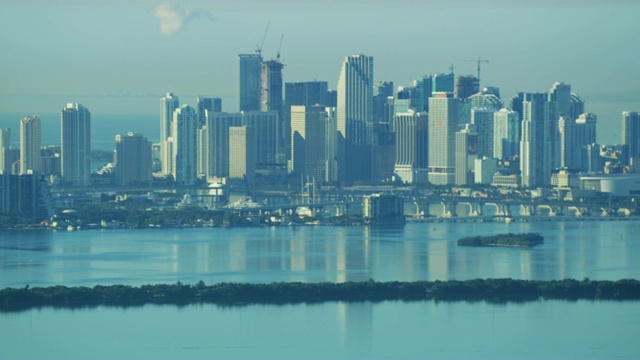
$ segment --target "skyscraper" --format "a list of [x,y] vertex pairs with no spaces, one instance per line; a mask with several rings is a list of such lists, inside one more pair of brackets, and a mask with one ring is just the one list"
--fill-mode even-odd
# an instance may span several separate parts
[[477,154],[479,158],[486,157],[492,158],[495,157],[493,152],[494,146],[494,110],[486,108],[472,108],[471,117],[471,122],[475,127],[475,131],[478,137],[477,142],[478,149],[477,150]]
[[204,96],[197,96],[197,110],[199,127],[205,126],[206,120],[206,111],[213,112],[222,112],[222,99],[218,97]]
[[597,119],[594,113],[586,113],[581,115],[573,121],[566,119],[562,116],[559,119],[558,127],[560,135],[561,166],[576,171],[588,171],[588,165],[585,158],[583,160],[583,148],[588,145],[596,142],[596,123]]
[[454,167],[455,169],[455,133],[458,127],[458,106],[459,100],[453,97],[452,93],[442,92],[434,92],[432,97],[429,100],[429,146],[429,160],[428,164],[429,168],[428,180],[433,184],[440,185],[454,184],[455,178]]
[[291,152],[291,105],[302,105],[307,106],[320,105],[327,106],[327,101],[328,83],[325,81],[308,81],[306,82],[291,82],[285,83],[284,89],[284,103],[282,111],[282,122],[284,137],[284,143],[280,144],[282,149],[286,152],[287,159],[290,160]]
[[173,116],[175,110],[179,108],[179,98],[170,92],[166,92],[166,96],[160,99],[160,145],[162,173],[165,175],[171,175],[173,167],[172,160],[173,162],[173,140],[171,136]]
[[198,121],[195,109],[187,105],[183,105],[174,111],[172,125],[173,155],[172,174],[176,183],[185,186],[193,185],[197,177],[197,127]]
[[397,113],[394,117],[396,160],[395,159],[394,173],[398,175],[403,182],[411,183],[418,182],[423,183],[427,181],[428,165],[428,117],[427,113],[409,110],[404,113]]
[[208,154],[207,177],[225,177],[229,176],[229,149],[230,145],[229,130],[230,127],[242,125],[242,113],[208,113],[206,126],[208,133],[207,139],[208,143],[207,149]]
[[239,62],[239,111],[260,111],[261,88],[260,90],[261,84],[262,58],[260,54],[238,54]]
[[278,113],[275,111],[251,111],[247,112],[243,112],[242,120],[242,124],[253,128],[255,133],[255,145],[257,150],[256,159],[256,169],[268,175],[274,172],[278,163],[279,138]]
[[41,171],[41,122],[39,116],[26,116],[21,119],[20,124],[20,174],[27,174],[28,171]]
[[151,143],[140,133],[129,132],[127,135],[115,135],[116,149],[115,180],[117,185],[123,186],[137,184],[145,184],[150,182],[152,178],[152,164]]
[[277,135],[278,150],[277,148],[278,159],[274,159],[274,163],[286,163],[287,156],[285,147],[287,143],[286,138],[290,137],[290,132],[285,132],[286,127],[283,121],[283,91],[282,70],[284,65],[277,60],[270,60],[262,62],[261,81],[261,97],[260,110],[264,112],[268,111],[272,111],[276,113],[277,121]]
[[550,141],[549,136],[550,119],[549,112],[549,104],[546,93],[524,93],[522,99],[522,112],[523,114],[521,126],[520,157],[520,165],[522,185],[527,187],[542,186],[550,183],[551,167],[552,160],[551,153],[549,146]]
[[636,158],[640,157],[640,113],[636,112],[624,111],[622,114],[622,143],[628,147],[629,158]]
[[454,97],[461,98],[465,98],[470,96],[479,92],[480,88],[480,83],[479,79],[472,75],[464,76],[460,75],[455,78],[454,88]]
[[494,113],[493,117],[494,125],[493,157],[500,159],[509,159],[519,154],[520,130],[520,121],[518,113],[508,109],[504,108]]
[[80,104],[76,103],[68,103],[61,113],[61,174],[63,183],[73,186],[91,186],[91,169],[90,165],[91,157],[91,137],[90,114],[89,110]]
[[0,128],[0,170],[5,172],[10,171],[11,167],[11,163],[8,158],[9,149],[11,148],[11,132],[9,128]]
[[337,90],[338,94],[337,103],[338,156],[338,180],[350,182],[361,180],[369,180],[371,176],[371,167],[373,124],[373,86],[374,68],[373,57],[362,55],[353,55],[345,58],[338,82]]
[[[453,94],[455,90],[455,76],[453,72],[448,74],[440,73],[432,76],[432,92],[449,92]],[[432,97],[432,94],[428,95]]]
[[478,133],[473,129],[473,125],[467,124],[464,129],[462,129],[455,134],[455,148],[455,185],[468,185],[475,182],[475,177],[473,172],[475,168],[475,160],[478,159]]
[[233,126],[229,128],[229,151],[229,177],[234,178],[245,178],[248,183],[253,183],[255,178],[256,148],[256,137],[255,130],[249,126]]
[[292,170],[295,174],[313,177],[319,181],[324,181],[325,177],[326,163],[325,153],[326,137],[325,131],[327,119],[327,114],[324,106],[318,105],[311,106],[297,105],[291,106],[291,136],[292,152],[291,156],[292,164]]

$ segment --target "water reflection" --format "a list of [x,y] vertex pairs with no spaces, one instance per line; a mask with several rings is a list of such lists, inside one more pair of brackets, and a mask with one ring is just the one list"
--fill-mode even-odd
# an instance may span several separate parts
[[[0,240],[0,287],[14,287],[59,284],[71,285],[169,283],[178,281],[193,283],[203,279],[206,283],[228,282],[319,281],[343,282],[347,281],[436,280],[508,277],[522,279],[558,279],[569,278],[616,279],[640,277],[640,243],[636,238],[640,225],[638,221],[576,222],[511,223],[411,223],[398,227],[291,227],[269,228],[128,230],[57,232],[2,232]],[[510,232],[517,233],[538,231],[545,236],[545,243],[533,249],[509,248],[475,248],[457,247],[456,240],[470,234],[486,235]]]

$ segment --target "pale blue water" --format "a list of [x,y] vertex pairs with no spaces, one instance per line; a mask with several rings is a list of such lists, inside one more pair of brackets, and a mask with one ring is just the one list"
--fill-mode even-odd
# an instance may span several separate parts
[[[71,285],[169,283],[219,282],[326,281],[463,279],[497,277],[532,279],[592,278],[603,279],[640,278],[640,221],[585,221],[581,222],[501,223],[417,223],[395,228],[331,227],[220,229],[185,229],[53,232],[43,231],[7,231],[0,233],[0,286]],[[637,334],[640,329],[640,302],[545,301],[500,305],[477,302],[438,303],[430,302],[328,303],[309,305],[222,307],[214,305],[156,306],[123,309],[102,307],[77,310],[42,309],[0,314],[0,358],[315,358],[558,359],[640,359]],[[532,249],[506,248],[457,248],[456,239],[471,234],[510,232],[540,231],[545,237],[545,244]]]

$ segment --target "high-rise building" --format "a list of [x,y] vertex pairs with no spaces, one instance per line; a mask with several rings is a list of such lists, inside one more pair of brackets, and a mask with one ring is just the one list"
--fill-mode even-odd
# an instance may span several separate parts
[[11,132],[9,128],[0,128],[0,171],[6,172],[11,169],[11,163],[8,159],[8,150],[11,149]]
[[353,55],[345,58],[338,82],[337,90],[338,94],[337,103],[338,157],[338,180],[342,181],[351,182],[371,179],[373,123],[373,89],[374,67],[373,57],[362,55]]
[[80,104],[76,103],[68,103],[61,113],[61,172],[62,182],[68,185],[75,186],[91,186],[91,137],[90,114],[89,110]]
[[229,170],[229,177],[234,178],[246,178],[247,183],[253,183],[255,178],[255,173],[256,155],[257,151],[255,130],[249,126],[233,126],[229,128]]
[[474,130],[473,125],[467,124],[464,129],[462,129],[455,134],[455,185],[469,185],[475,182],[475,177],[474,173],[475,167],[475,162],[478,158],[478,133]]
[[391,180],[394,175],[394,170],[396,162],[396,141],[395,139],[396,133],[391,130],[391,124],[383,123],[381,124],[377,124],[374,128],[373,161],[372,170],[374,180]]
[[543,186],[550,183],[552,157],[551,156],[549,133],[550,122],[549,109],[549,104],[546,93],[524,93],[522,103],[522,111],[523,115],[521,125],[520,158],[521,181],[523,186],[531,187],[538,186]]
[[429,100],[429,119],[428,162],[429,170],[428,179],[432,184],[443,185],[454,184],[455,178],[454,167],[455,169],[455,133],[458,127],[458,99],[453,97],[453,93],[441,92],[434,92],[432,97]]
[[298,105],[308,106],[320,105],[327,106],[327,99],[328,83],[325,81],[309,81],[305,82],[291,82],[285,83],[285,92],[284,103],[282,111],[282,121],[283,131],[285,135],[284,143],[281,143],[281,147],[286,153],[287,159],[290,160],[291,152],[291,105]]
[[479,79],[472,75],[464,76],[460,75],[455,78],[454,88],[454,97],[461,98],[465,98],[477,93],[480,91],[480,83]]
[[266,175],[272,174],[280,164],[278,160],[279,141],[280,137],[278,136],[279,132],[278,115],[277,111],[252,111],[250,112],[243,112],[242,121],[242,125],[254,128],[257,153],[256,156],[256,171],[259,171]]
[[115,159],[115,178],[116,184],[122,186],[140,184],[148,184],[152,179],[152,164],[151,143],[140,133],[129,132],[127,135],[115,135],[116,146]]
[[509,159],[514,157],[519,154],[520,130],[520,119],[518,113],[508,109],[504,108],[494,113],[493,120],[494,137],[493,142],[493,157],[500,159]]
[[34,171],[41,172],[41,122],[39,116],[25,116],[20,121],[20,174],[26,174],[30,171]]
[[389,124],[392,120],[393,113],[391,110],[391,118],[388,108],[388,98],[394,96],[394,83],[391,81],[386,81],[384,82],[379,82],[374,86],[373,93],[373,121],[376,123],[385,123]]
[[198,122],[196,110],[188,105],[183,105],[174,111],[172,126],[173,152],[172,173],[174,180],[178,185],[187,186],[193,185],[197,178],[197,132]]
[[53,214],[52,211],[48,188],[42,175],[37,172],[18,175],[19,174],[0,173],[0,213],[26,214],[37,220],[42,220]]
[[427,75],[421,77],[415,81],[414,85],[416,89],[418,99],[419,99],[418,103],[422,105],[422,107],[417,106],[417,110],[427,112],[429,111],[428,105],[429,103],[429,99],[432,95],[433,89],[433,79],[431,75]]
[[291,107],[291,134],[292,152],[291,156],[292,164],[292,172],[298,175],[308,176],[324,182],[326,170],[326,160],[325,156],[326,136],[325,132],[327,119],[327,114],[324,106],[318,105],[311,106],[295,105]]
[[394,116],[395,140],[395,147],[396,151],[394,173],[400,177],[401,181],[409,183],[424,183],[427,181],[428,167],[428,143],[429,139],[428,130],[428,117],[427,113],[410,110],[404,113],[399,113]]
[[173,115],[175,110],[179,107],[179,100],[177,96],[170,92],[166,92],[166,96],[160,99],[160,141],[164,141],[167,138],[171,136],[171,123],[173,119]]
[[624,111],[622,114],[622,143],[628,147],[629,158],[640,158],[640,113],[636,112]]
[[497,111],[503,107],[503,103],[499,97],[494,94],[482,92],[480,92],[460,100],[459,125],[461,126],[472,122],[471,117],[471,113],[473,109],[486,109],[494,111]]
[[566,119],[562,116],[559,119],[558,127],[560,138],[561,166],[570,170],[579,171],[588,171],[588,165],[584,159],[582,149],[587,145],[595,143],[596,139],[596,123],[597,119],[594,113],[586,113],[581,115],[573,121]]
[[262,58],[260,54],[238,54],[239,62],[239,111],[260,111],[261,89]]
[[493,152],[494,146],[494,116],[495,110],[486,108],[473,108],[471,114],[471,123],[475,126],[475,130],[478,138],[477,143],[478,148],[477,151],[478,158],[487,157],[491,158],[495,157]]
[[208,130],[206,124],[197,129],[197,171],[198,177],[207,178],[207,172],[209,159],[208,142]]
[[208,132],[207,141],[208,143],[207,148],[208,152],[207,177],[225,177],[229,176],[229,150],[230,146],[229,127],[237,127],[242,125],[242,113],[226,113],[208,113],[206,127]]
[[[448,74],[440,73],[432,76],[432,92],[443,92],[454,93],[455,89],[455,76],[453,72]],[[428,96],[433,96],[432,94]]]
[[325,129],[325,153],[324,158],[326,159],[325,174],[325,182],[335,182],[338,178],[338,160],[337,127],[337,116],[336,114],[337,110],[335,106],[333,107],[325,107],[326,116]]
[[278,147],[277,151],[278,157],[273,163],[286,163],[287,155],[285,145],[288,143],[286,139],[290,136],[290,132],[284,132],[287,130],[283,120],[283,89],[282,70],[284,66],[279,60],[270,60],[262,62],[261,81],[261,103],[260,111],[264,112],[271,111],[276,112],[277,122],[277,139]]
[[197,107],[198,121],[199,127],[205,126],[206,121],[206,111],[213,112],[222,112],[222,99],[218,97],[204,96],[197,96]]

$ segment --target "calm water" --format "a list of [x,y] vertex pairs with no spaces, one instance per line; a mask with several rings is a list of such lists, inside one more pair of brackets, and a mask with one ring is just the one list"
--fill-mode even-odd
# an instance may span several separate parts
[[[591,222],[408,224],[402,228],[326,227],[222,229],[185,229],[53,232],[45,231],[8,231],[0,233],[0,288],[60,284],[71,285],[169,283],[220,282],[323,281],[463,279],[497,277],[532,279],[590,278],[595,279],[640,278],[640,221],[595,221]],[[47,308],[0,315],[0,358],[160,358],[373,358],[528,358],[537,359],[560,358],[640,358],[637,334],[640,329],[640,302],[543,301],[521,304],[399,302],[273,306],[220,307],[213,305],[194,305],[181,308],[170,306],[147,306],[127,309],[102,307],[72,311]],[[545,243],[533,249],[501,248],[458,248],[454,241],[465,235],[536,231],[545,235]]]

